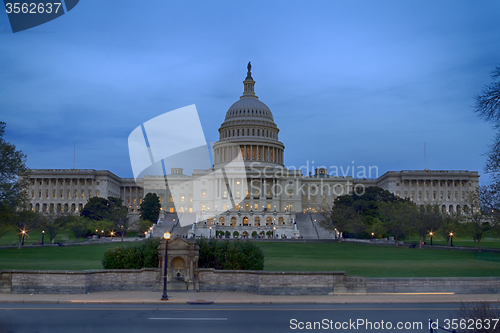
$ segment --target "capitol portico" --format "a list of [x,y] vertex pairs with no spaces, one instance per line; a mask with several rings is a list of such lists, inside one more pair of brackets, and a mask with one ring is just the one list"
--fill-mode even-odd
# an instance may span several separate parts
[[223,232],[227,235],[272,235],[280,237],[301,237],[301,232],[295,221],[306,212],[320,212],[333,203],[337,196],[351,193],[356,188],[366,186],[378,186],[400,197],[408,198],[418,204],[426,203],[439,204],[443,211],[458,212],[467,209],[465,201],[468,192],[478,188],[479,173],[472,171],[437,171],[425,170],[388,172],[375,179],[356,179],[351,176],[338,176],[329,174],[327,168],[319,167],[308,174],[284,166],[285,145],[279,139],[280,130],[276,124],[270,108],[257,97],[249,62],[247,75],[243,83],[243,94],[228,110],[219,129],[219,140],[212,146],[213,166],[209,169],[195,169],[191,175],[185,175],[182,168],[173,168],[168,176],[145,176],[137,180],[120,178],[108,171],[84,170],[33,170],[30,193],[32,198],[31,209],[48,213],[67,211],[78,212],[91,196],[117,196],[123,199],[131,215],[138,215],[142,198],[149,192],[159,195],[162,206],[162,219],[170,213],[175,213],[193,225],[187,233],[192,236],[215,236],[216,232]]

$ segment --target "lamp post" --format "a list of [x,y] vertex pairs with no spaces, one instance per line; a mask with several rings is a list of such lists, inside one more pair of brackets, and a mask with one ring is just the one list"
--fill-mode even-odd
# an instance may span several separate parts
[[273,240],[275,238],[275,234],[276,226],[274,226],[273,229]]
[[45,232],[43,229],[42,234],[42,240],[41,245],[44,245],[44,236]]
[[167,233],[164,233],[165,245],[165,249],[164,268],[164,279],[163,294],[161,300],[164,301],[168,300],[167,289],[167,275],[168,255],[168,241],[171,235],[169,232],[165,232]]
[[212,227],[210,225],[209,230],[210,230],[210,234],[209,238],[211,238],[211,233]]
[[453,232],[451,232],[449,233],[450,237],[450,246],[453,246],[453,234],[454,236]]
[[429,233],[430,237],[430,244],[432,247],[433,243],[433,232],[432,231]]
[[22,240],[21,245],[24,246],[24,238],[26,234],[26,231],[24,230],[21,231],[22,235]]
[[374,237],[374,232],[371,233],[372,238],[372,242]]

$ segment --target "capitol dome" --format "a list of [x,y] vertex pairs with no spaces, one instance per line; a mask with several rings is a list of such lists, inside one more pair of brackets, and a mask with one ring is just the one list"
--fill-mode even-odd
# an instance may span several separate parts
[[260,162],[265,166],[271,164],[283,165],[283,156],[284,146],[278,139],[279,129],[275,123],[271,110],[266,104],[259,100],[254,91],[255,82],[251,75],[251,65],[249,62],[247,76],[243,82],[244,86],[244,91],[240,99],[231,105],[226,114],[225,119],[219,129],[219,140],[214,145],[214,165],[227,163],[231,161],[241,152],[245,162]]
[[226,114],[225,121],[232,120],[230,119],[237,118],[247,117],[256,118],[263,118],[269,121],[274,122],[273,116],[268,106],[264,103],[259,100],[257,96],[248,96],[242,95],[240,99],[232,105],[229,109]]

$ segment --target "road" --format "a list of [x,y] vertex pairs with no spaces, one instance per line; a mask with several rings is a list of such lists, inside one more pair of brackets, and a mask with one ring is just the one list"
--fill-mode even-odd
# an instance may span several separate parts
[[[185,305],[162,304],[158,305],[74,304],[4,303],[0,305],[0,333],[84,332],[98,333],[157,332],[260,332],[287,332],[308,331],[308,322],[312,325],[317,321],[316,328],[323,327],[317,331],[402,332],[430,332],[428,327],[429,319],[438,320],[441,327],[445,324],[444,319],[458,319],[459,304],[378,304],[284,305],[243,305],[233,304],[225,305],[201,304]],[[398,322],[406,324],[407,329],[395,327]],[[387,330],[388,321],[393,326]],[[419,329],[418,323],[423,323]]]

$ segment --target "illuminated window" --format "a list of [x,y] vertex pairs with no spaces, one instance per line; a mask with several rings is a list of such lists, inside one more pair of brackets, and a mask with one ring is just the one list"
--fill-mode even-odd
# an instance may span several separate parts
[[184,202],[185,200],[185,196],[181,196],[181,202]]
[[174,212],[174,208],[172,206],[169,210],[170,213],[173,213]]

